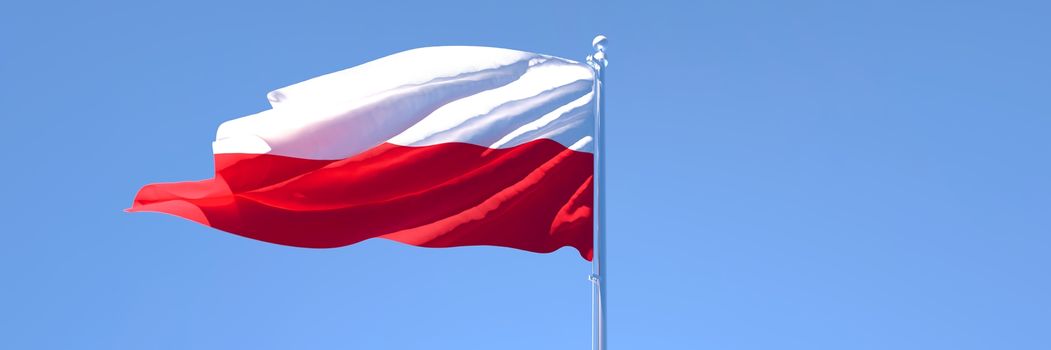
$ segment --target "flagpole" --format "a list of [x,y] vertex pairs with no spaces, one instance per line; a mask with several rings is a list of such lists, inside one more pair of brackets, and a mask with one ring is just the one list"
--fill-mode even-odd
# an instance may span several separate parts
[[608,62],[606,58],[605,49],[607,38],[603,35],[598,35],[593,40],[592,45],[595,52],[587,57],[587,63],[595,70],[596,76],[594,89],[596,98],[595,147],[595,167],[594,171],[595,195],[594,199],[595,207],[594,225],[595,229],[594,242],[593,272],[590,276],[593,286],[593,350],[607,350],[606,315],[606,305],[607,297],[606,288],[608,272],[606,262],[605,167],[605,161],[604,74]]

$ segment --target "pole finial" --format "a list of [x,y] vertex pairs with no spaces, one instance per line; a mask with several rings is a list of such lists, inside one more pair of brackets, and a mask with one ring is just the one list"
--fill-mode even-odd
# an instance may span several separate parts
[[607,37],[600,34],[593,39],[592,45],[595,51],[595,52],[587,57],[587,63],[597,70],[600,70],[608,66],[608,63],[605,52],[608,41]]
[[605,36],[600,34],[595,37],[592,44],[595,50],[598,51],[603,51],[605,50],[605,46],[608,40]]

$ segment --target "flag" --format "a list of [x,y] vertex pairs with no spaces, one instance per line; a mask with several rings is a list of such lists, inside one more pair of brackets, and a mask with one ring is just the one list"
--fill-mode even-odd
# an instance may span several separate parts
[[140,189],[129,211],[167,213],[248,238],[284,245],[317,248],[341,247],[375,237],[426,247],[492,245],[546,253],[570,245],[586,259],[592,260],[595,100],[595,72],[586,64],[546,55],[488,47],[447,46],[409,50],[269,92],[270,110],[221,123],[213,144],[214,178],[199,181],[151,184]]

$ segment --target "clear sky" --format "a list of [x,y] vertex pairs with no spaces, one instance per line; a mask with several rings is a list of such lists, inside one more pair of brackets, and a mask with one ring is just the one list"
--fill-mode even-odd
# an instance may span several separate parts
[[211,177],[210,143],[220,122],[268,108],[267,91],[413,47],[454,44],[499,46],[583,60],[596,33],[610,36],[608,81],[609,225],[609,339],[613,349],[1047,349],[1051,341],[1051,92],[1051,6],[1045,1],[851,1],[529,2],[271,1],[221,2],[189,0],[167,4],[21,1],[8,3],[0,13],[0,93],[3,241],[0,245],[0,348],[204,349],[587,349],[590,344],[590,266],[569,248],[547,255],[490,247],[425,249],[379,240],[327,251],[268,245],[160,214],[123,214],[141,184]]

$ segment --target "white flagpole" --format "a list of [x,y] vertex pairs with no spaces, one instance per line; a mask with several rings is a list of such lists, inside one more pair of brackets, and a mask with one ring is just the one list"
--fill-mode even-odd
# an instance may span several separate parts
[[595,144],[595,162],[594,177],[595,191],[594,202],[595,208],[594,223],[595,233],[594,242],[593,271],[590,277],[593,284],[593,350],[607,350],[606,315],[606,306],[607,296],[606,289],[607,277],[606,252],[605,178],[604,97],[604,73],[608,64],[605,53],[607,38],[603,35],[598,35],[593,40],[592,45],[595,52],[587,57],[587,62],[596,72],[595,94],[596,99]]

